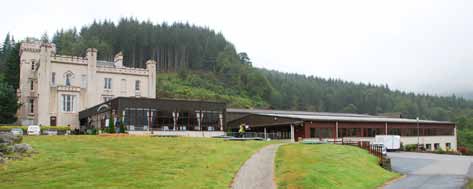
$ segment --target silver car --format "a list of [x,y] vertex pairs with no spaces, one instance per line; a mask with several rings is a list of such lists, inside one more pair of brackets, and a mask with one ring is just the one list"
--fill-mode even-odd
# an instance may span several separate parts
[[13,130],[12,128],[10,132],[14,135],[23,135],[23,130],[20,128],[13,128]]
[[385,145],[381,143],[375,143],[371,144],[371,146],[376,147],[381,147],[382,151],[382,155],[384,156],[387,155],[387,149]]

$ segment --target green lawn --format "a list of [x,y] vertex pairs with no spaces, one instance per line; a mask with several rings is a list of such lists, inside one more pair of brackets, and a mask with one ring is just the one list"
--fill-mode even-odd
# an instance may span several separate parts
[[267,143],[254,141],[240,142],[232,142],[219,139],[185,138],[122,137],[74,136],[42,136],[38,137],[25,137],[24,142],[32,145],[39,153],[30,158],[16,161],[11,161],[5,165],[0,165],[0,181],[2,189],[7,188],[227,188],[241,165],[255,152]]
[[473,189],[473,179],[471,178],[469,178],[467,183],[465,187],[465,189]]
[[343,189],[341,188],[353,189],[357,188],[364,189],[375,188],[381,185],[387,181],[398,176],[398,174],[384,170],[377,163],[377,158],[365,151],[356,147],[339,145],[322,144],[318,145],[296,144],[282,145],[277,153],[276,162],[276,180],[279,188],[332,188]]

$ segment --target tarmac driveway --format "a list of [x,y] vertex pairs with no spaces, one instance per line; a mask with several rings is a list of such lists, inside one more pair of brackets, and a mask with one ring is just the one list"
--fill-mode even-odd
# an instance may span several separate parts
[[392,169],[395,171],[406,175],[406,177],[384,187],[386,189],[444,189],[461,189],[466,183],[468,177],[473,177],[473,157],[468,156],[445,155],[424,153],[402,152],[387,153],[391,159]]

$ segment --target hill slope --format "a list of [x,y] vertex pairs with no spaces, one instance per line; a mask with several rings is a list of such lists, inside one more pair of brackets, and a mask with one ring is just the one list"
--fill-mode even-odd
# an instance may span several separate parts
[[214,75],[209,73],[180,73],[179,75],[176,73],[162,73],[157,75],[157,96],[161,97],[165,97],[187,99],[197,99],[208,100],[223,101],[227,103],[227,106],[243,108],[258,107],[267,107],[267,102],[260,98],[251,97],[243,91],[238,91],[227,87],[216,79]]

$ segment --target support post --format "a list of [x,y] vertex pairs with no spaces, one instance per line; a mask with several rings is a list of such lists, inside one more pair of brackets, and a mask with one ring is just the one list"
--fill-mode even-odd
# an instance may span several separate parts
[[265,126],[264,129],[264,139],[267,140],[267,131]]
[[290,129],[291,133],[291,142],[295,142],[294,129],[294,125],[291,124],[290,127],[291,131]]
[[335,130],[335,139],[338,139],[339,137],[338,129],[339,123],[340,122],[336,121]]
[[385,135],[388,135],[388,124],[389,123],[385,122]]

